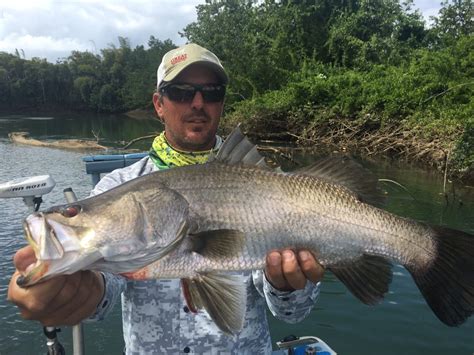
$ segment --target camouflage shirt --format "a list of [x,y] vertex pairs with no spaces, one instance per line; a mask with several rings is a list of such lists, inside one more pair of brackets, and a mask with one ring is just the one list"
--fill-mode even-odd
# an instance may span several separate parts
[[[218,329],[205,311],[200,311],[196,314],[190,312],[182,295],[179,279],[140,281],[129,281],[118,275],[103,273],[105,284],[105,294],[96,311],[89,321],[102,320],[111,310],[121,294],[123,330],[127,354],[193,353],[198,354],[261,354],[270,353],[272,348],[266,314],[266,304],[274,316],[289,323],[299,322],[309,314],[319,294],[319,285],[308,281],[304,289],[291,292],[284,292],[274,289],[265,277],[263,271],[243,272],[247,285],[247,307],[243,331],[232,337],[225,334]],[[96,186],[90,195],[96,195],[132,179],[157,170],[156,166],[148,156],[128,167],[116,170],[105,176]]]

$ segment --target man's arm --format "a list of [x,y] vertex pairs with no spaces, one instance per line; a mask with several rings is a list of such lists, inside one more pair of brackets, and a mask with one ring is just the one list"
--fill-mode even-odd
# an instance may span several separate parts
[[254,283],[265,298],[268,306],[274,316],[289,323],[295,323],[300,321],[306,317],[310,312],[319,294],[320,282],[324,273],[324,269],[317,261],[310,252],[304,250],[299,251],[297,255],[291,250],[284,250],[282,251],[271,251],[267,256],[265,272],[257,271],[253,273]]
[[119,299],[121,294],[124,290],[126,286],[126,281],[124,277],[110,273],[100,273],[103,278],[104,286],[104,291],[103,296],[101,300],[96,307],[94,311],[85,321],[90,322],[98,321],[104,319],[111,311]]

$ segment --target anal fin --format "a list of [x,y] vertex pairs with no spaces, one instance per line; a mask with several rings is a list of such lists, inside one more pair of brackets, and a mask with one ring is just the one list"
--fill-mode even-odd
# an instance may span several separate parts
[[373,305],[381,301],[388,291],[392,278],[392,264],[386,259],[379,256],[367,255],[363,255],[360,259],[353,263],[340,267],[331,267],[330,269],[335,275],[349,290],[352,294],[365,304]]
[[224,332],[231,335],[236,334],[242,329],[246,310],[246,285],[242,277],[238,275],[208,273],[206,274],[199,274],[196,278],[190,279],[182,279],[182,285],[187,304],[191,311],[195,312],[199,309],[205,309],[211,318],[219,328]]

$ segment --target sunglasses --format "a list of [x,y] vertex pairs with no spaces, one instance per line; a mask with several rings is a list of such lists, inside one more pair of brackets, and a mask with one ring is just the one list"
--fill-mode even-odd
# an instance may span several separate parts
[[196,92],[200,92],[203,98],[204,102],[209,103],[214,103],[223,101],[225,95],[226,89],[225,85],[219,84],[202,84],[204,85],[181,83],[174,84],[170,84],[160,88],[160,92],[168,97],[172,101],[183,103],[188,103],[192,102],[195,96]]

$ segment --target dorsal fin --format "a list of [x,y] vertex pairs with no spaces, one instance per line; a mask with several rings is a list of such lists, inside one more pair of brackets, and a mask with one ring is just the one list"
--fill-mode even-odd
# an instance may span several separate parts
[[256,166],[265,169],[270,169],[265,161],[265,159],[258,151],[255,144],[249,141],[247,137],[242,134],[239,126],[237,126],[229,135],[216,155],[212,154],[209,158],[209,162],[216,161],[231,165],[235,165],[240,164],[248,166]]
[[313,176],[331,183],[339,184],[347,188],[356,194],[362,201],[379,206],[383,205],[383,198],[382,193],[377,189],[378,180],[376,176],[353,159],[344,155],[336,155],[320,159],[311,165],[296,170],[291,173]]

